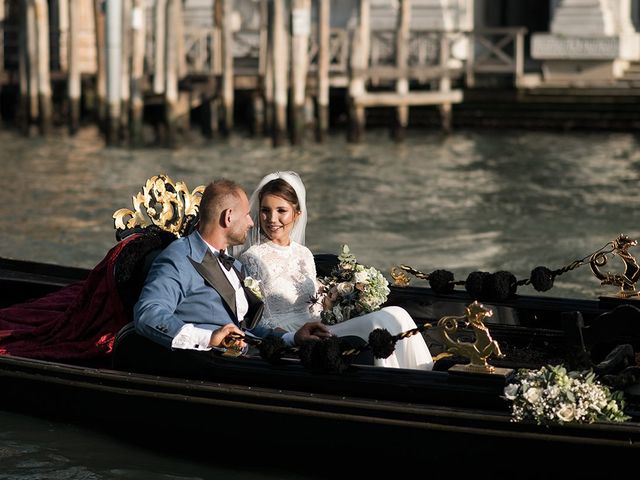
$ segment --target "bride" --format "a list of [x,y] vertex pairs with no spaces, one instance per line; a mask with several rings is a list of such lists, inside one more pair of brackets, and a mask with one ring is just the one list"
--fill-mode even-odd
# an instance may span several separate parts
[[[267,326],[293,332],[308,321],[320,321],[321,305],[311,302],[319,288],[313,254],[305,245],[305,234],[307,215],[305,202],[306,192],[303,182],[296,172],[289,171],[270,173],[263,178],[250,198],[251,215],[255,225],[242,248],[240,259],[245,266],[249,275],[260,280],[265,304],[262,322]],[[391,306],[327,327],[337,336],[355,335],[367,341],[370,332],[377,328],[385,328],[393,335],[415,328],[416,324],[407,312],[400,307]],[[432,370],[433,360],[422,335],[414,335],[396,342],[394,353],[387,358],[374,360],[375,366]]]

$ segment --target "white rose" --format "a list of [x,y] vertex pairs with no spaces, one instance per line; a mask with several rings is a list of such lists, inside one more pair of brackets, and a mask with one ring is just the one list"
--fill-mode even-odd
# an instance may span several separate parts
[[517,384],[512,384],[514,383],[507,385],[504,389],[504,393],[505,397],[509,400],[514,400],[519,389],[519,385]]
[[564,422],[571,422],[575,417],[576,412],[575,407],[571,404],[561,404],[560,408],[556,409],[556,414],[559,419]]
[[541,389],[536,387],[531,387],[524,391],[523,396],[528,402],[533,404],[539,401],[541,397]]

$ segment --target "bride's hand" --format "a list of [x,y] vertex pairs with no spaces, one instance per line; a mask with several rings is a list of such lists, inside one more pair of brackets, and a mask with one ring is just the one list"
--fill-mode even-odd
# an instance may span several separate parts
[[318,340],[330,337],[332,336],[332,334],[325,325],[320,322],[308,322],[303,325],[294,335],[294,341],[296,345],[300,345],[304,342],[308,340]]

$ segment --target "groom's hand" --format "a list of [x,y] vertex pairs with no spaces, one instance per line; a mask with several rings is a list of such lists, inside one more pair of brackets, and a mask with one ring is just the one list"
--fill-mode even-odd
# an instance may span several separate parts
[[237,347],[244,348],[246,345],[242,338],[244,337],[244,333],[233,323],[229,323],[213,331],[209,344],[210,347],[223,347],[228,348],[232,346]]
[[332,336],[332,334],[325,325],[320,322],[308,322],[303,325],[294,335],[294,344],[299,345],[308,340],[318,340],[327,338]]

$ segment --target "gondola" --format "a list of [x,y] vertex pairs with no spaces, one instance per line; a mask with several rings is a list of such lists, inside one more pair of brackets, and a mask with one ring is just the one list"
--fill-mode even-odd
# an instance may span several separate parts
[[[624,386],[628,421],[545,425],[514,421],[504,391],[519,368],[535,368],[557,361],[569,363],[592,354],[591,363],[600,367],[613,359],[605,355],[622,344],[638,349],[640,312],[631,296],[583,300],[521,295],[480,304],[464,291],[438,292],[427,286],[391,286],[387,304],[404,306],[422,327],[436,325],[444,318],[465,318],[472,304],[494,313],[484,319],[493,340],[502,346],[503,358],[488,355],[473,359],[460,353],[448,354],[442,327],[420,330],[436,352],[442,352],[432,372],[384,368],[352,362],[343,372],[312,371],[293,355],[285,355],[274,364],[257,353],[238,357],[191,351],[168,351],[135,333],[129,314],[144,275],[144,267],[169,237],[158,222],[144,230],[122,222],[116,246],[94,270],[0,258],[0,313],[69,291],[90,289],[84,301],[91,303],[100,291],[93,277],[107,275],[113,291],[99,312],[115,302],[122,315],[118,323],[109,323],[113,341],[96,355],[84,355],[70,349],[57,359],[45,341],[31,356],[6,352],[0,356],[0,409],[76,421],[132,436],[144,435],[145,442],[179,446],[193,452],[201,442],[203,430],[213,437],[243,442],[249,434],[263,444],[262,450],[300,448],[301,437],[305,447],[329,448],[333,453],[370,455],[377,450],[386,455],[422,455],[455,472],[469,465],[493,469],[518,467],[526,455],[580,458],[572,472],[611,472],[631,463],[640,451],[640,384],[630,380]],[[185,192],[164,175],[148,180],[141,202],[149,202],[154,185],[161,181],[162,191]],[[316,254],[318,272],[328,271],[335,262],[335,255]],[[467,324],[456,333],[465,345],[473,345],[478,336]],[[181,209],[185,216],[178,223],[183,230],[192,208]],[[126,212],[116,212],[116,227]]]

